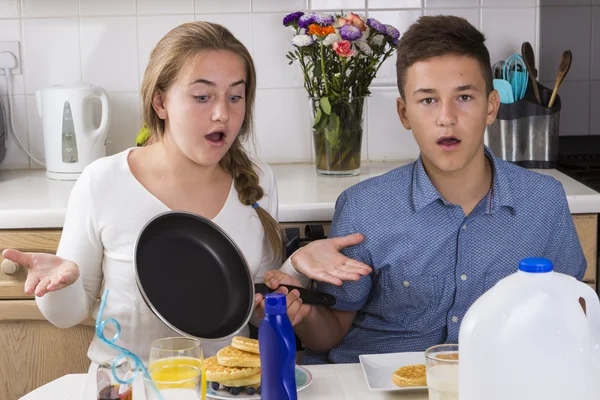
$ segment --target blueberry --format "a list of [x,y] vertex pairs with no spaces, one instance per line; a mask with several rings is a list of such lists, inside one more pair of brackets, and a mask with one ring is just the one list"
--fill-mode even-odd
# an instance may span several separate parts
[[246,390],[247,394],[250,395],[254,395],[255,393],[255,389],[252,387],[247,387]]
[[241,389],[238,387],[231,387],[230,389],[230,393],[233,395],[239,395],[241,393]]
[[217,382],[211,382],[211,388],[216,391],[219,390],[220,386],[221,385]]
[[257,392],[260,396],[261,392],[261,386],[259,386],[257,390]]

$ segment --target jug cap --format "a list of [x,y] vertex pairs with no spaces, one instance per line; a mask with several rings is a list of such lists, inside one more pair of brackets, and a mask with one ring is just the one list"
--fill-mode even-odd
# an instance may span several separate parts
[[286,314],[287,312],[286,296],[281,293],[270,293],[265,296],[265,314],[277,315]]
[[544,273],[553,271],[553,264],[551,260],[544,258],[525,258],[520,261],[519,268],[520,271],[531,273]]

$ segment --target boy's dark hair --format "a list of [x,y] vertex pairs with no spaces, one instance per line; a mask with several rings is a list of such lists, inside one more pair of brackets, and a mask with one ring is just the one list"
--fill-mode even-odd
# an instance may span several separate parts
[[397,60],[396,67],[398,88],[401,96],[404,100],[404,88],[407,69],[417,62],[426,60],[430,58],[451,54],[469,56],[475,59],[479,62],[486,85],[486,92],[488,96],[493,89],[493,79],[489,53],[484,43],[486,37],[464,18],[453,16],[441,15],[437,16],[423,16],[402,35],[397,47]]

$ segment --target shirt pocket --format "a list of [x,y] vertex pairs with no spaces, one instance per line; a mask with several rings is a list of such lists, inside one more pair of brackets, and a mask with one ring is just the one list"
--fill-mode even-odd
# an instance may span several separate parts
[[421,274],[415,275],[399,272],[386,267],[381,273],[382,304],[381,302],[382,315],[386,320],[394,323],[400,329],[413,332],[421,332],[431,325],[432,321],[436,314],[436,309],[439,305],[443,292],[443,281],[439,276],[431,274]]

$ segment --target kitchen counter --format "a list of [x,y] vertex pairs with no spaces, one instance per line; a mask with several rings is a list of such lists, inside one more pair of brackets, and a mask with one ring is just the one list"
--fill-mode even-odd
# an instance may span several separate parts
[[[347,188],[359,182],[384,173],[412,161],[388,162],[363,163],[360,176],[340,178],[317,176],[314,164],[271,164],[276,177],[279,193],[279,221],[284,222],[327,221],[332,219],[336,200],[340,193]],[[45,178],[45,170],[1,170],[0,175],[0,229],[49,228],[62,228],[68,197],[73,185],[73,181],[55,181]],[[593,190],[556,170],[534,170],[552,176],[562,183],[567,195],[571,214],[600,213],[600,193]]]

